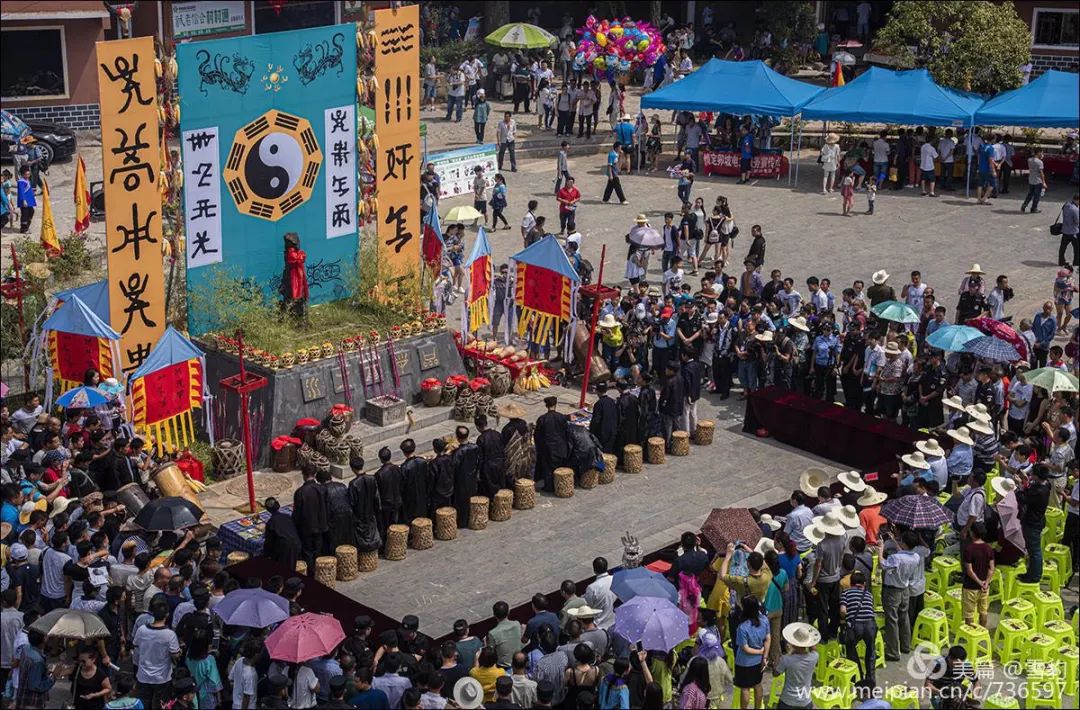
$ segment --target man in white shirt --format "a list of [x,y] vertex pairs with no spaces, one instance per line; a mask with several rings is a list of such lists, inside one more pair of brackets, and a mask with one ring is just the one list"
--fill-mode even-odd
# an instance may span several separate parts
[[956,142],[953,137],[953,133],[951,129],[945,129],[944,136],[939,142],[937,148],[941,165],[941,177],[942,189],[948,191],[952,191],[951,183],[954,167]]
[[996,284],[987,297],[987,303],[990,308],[992,318],[999,321],[1005,321],[1005,316],[1004,305],[1006,301],[1011,299],[1013,294],[1008,282],[1008,276],[1003,274],[997,277]]
[[931,143],[927,142],[922,144],[920,151],[920,166],[923,189],[922,196],[938,197],[935,191],[935,160],[940,156],[937,150]]
[[613,578],[608,572],[608,561],[602,557],[596,557],[593,562],[594,580],[586,589],[584,598],[587,605],[601,612],[594,618],[596,626],[605,630],[609,629],[615,622],[614,611],[615,595],[610,591]]
[[1033,393],[1033,385],[1026,382],[1025,376],[1026,368],[1020,367],[1017,371],[1016,377],[1009,387],[1008,398],[1010,405],[1008,410],[1007,423],[1007,429],[1022,437],[1024,437],[1023,426],[1029,414],[1031,401]]
[[136,678],[139,688],[139,696],[143,701],[144,707],[161,707],[161,703],[167,699],[172,679],[174,661],[180,657],[180,645],[177,635],[166,623],[169,612],[168,604],[155,604],[151,610],[153,620],[150,624],[140,627],[133,636],[134,656],[134,664],[137,670]]
[[475,63],[476,59],[475,56],[464,61],[459,67],[465,78],[465,84],[466,88],[465,97],[465,104],[472,105],[475,94],[479,87],[479,79],[477,69]]
[[1020,209],[1022,213],[1026,211],[1029,204],[1031,204],[1031,213],[1039,213],[1038,205],[1043,192],[1047,188],[1045,176],[1042,148],[1036,148],[1033,155],[1028,160],[1028,183],[1029,189]]
[[530,200],[527,207],[527,211],[522,220],[521,225],[521,235],[523,240],[527,239],[528,235],[536,225],[536,220],[535,211],[538,206],[538,200]]
[[516,123],[512,116],[512,112],[506,110],[503,121],[497,124],[497,132],[498,154],[497,159],[498,169],[502,172],[504,155],[508,149],[510,156],[511,172],[517,172],[516,165],[515,143],[516,141]]
[[455,122],[460,122],[463,114],[467,79],[463,71],[459,67],[450,71],[448,78],[447,112],[444,120],[450,121],[453,114]]

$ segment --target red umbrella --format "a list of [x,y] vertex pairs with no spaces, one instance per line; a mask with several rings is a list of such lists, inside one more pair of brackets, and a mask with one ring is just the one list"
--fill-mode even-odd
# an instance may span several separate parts
[[1014,346],[1022,359],[1029,360],[1027,343],[1023,337],[1012,327],[1000,321],[987,317],[981,317],[968,320],[967,325],[974,327],[986,334],[996,337]]
[[330,654],[345,638],[340,622],[331,615],[304,613],[287,619],[266,638],[265,644],[272,659],[293,663],[299,663]]

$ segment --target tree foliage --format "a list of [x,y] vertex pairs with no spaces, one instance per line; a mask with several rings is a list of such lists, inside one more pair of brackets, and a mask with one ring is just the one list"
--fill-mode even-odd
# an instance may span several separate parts
[[1020,66],[1030,61],[1030,27],[1019,18],[1012,3],[998,3],[985,0],[951,0],[947,2],[927,2],[916,0],[901,0],[894,3],[885,26],[880,29],[874,41],[874,51],[894,56],[928,69],[938,83],[960,89],[984,93],[993,93],[1017,87],[1021,80]]
[[755,10],[759,26],[769,29],[773,36],[772,46],[777,47],[791,43],[811,43],[816,35],[816,22],[813,4],[806,0],[773,0],[760,4]]

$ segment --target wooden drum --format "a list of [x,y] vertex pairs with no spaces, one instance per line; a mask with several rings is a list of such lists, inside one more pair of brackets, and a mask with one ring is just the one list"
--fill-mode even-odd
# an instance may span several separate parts
[[608,484],[613,483],[616,477],[617,456],[613,454],[603,454],[603,458],[605,463],[605,471],[599,472],[598,481],[599,484]]
[[126,510],[132,518],[149,502],[149,498],[146,493],[140,485],[136,483],[131,483],[120,487],[117,491],[117,497],[120,503],[124,505]]
[[321,556],[315,558],[315,580],[320,583],[330,588],[334,588],[337,575],[337,558],[332,556]]
[[396,524],[389,526],[386,544],[386,560],[399,561],[405,559],[406,555],[408,535],[410,530],[409,526],[405,525]]
[[554,469],[554,484],[555,496],[559,498],[571,498],[574,494],[574,473],[573,469],[564,467]]
[[697,426],[693,436],[693,440],[696,445],[707,446],[712,444],[715,428],[715,421],[711,420],[701,420],[697,422]]
[[435,531],[435,538],[442,541],[453,540],[457,538],[458,533],[456,508],[449,506],[441,507],[436,510]]
[[358,561],[358,554],[356,548],[350,545],[340,545],[335,550],[335,555],[337,559],[337,581],[350,581],[359,576]]
[[624,447],[623,466],[625,472],[634,474],[642,472],[644,465],[643,458],[643,454],[641,446],[634,444],[629,444]]
[[682,431],[674,431],[672,434],[672,444],[671,448],[673,456],[687,456],[690,452],[690,436],[688,432]]
[[187,484],[186,478],[181,469],[174,462],[169,462],[158,467],[151,472],[150,476],[151,480],[157,488],[162,497],[182,497],[190,501],[202,511],[203,507],[196,495]]
[[371,572],[376,570],[378,565],[378,554],[377,550],[369,550],[371,551],[359,552],[358,555],[358,572]]
[[512,511],[514,495],[513,491],[509,489],[502,489],[496,492],[492,500],[489,515],[489,519],[494,522],[502,522],[510,519]]
[[468,523],[468,527],[473,530],[482,530],[486,529],[489,519],[489,499],[484,496],[474,496],[470,498],[470,515]]
[[647,462],[650,464],[661,464],[665,463],[665,440],[661,437],[650,437],[647,441]]
[[519,478],[514,482],[513,501],[513,507],[520,510],[527,510],[532,509],[535,505],[535,483],[532,479],[526,478]]
[[433,545],[433,524],[431,519],[424,517],[412,519],[410,529],[410,545],[413,549],[420,550],[430,549]]

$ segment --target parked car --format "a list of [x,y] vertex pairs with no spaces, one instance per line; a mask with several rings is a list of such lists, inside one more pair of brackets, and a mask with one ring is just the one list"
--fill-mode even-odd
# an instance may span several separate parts
[[[77,142],[74,132],[65,125],[46,121],[25,121],[30,130],[30,134],[40,143],[45,153],[45,161],[47,165],[57,162],[63,162],[71,159],[77,153]],[[0,161],[11,162],[11,148],[16,136],[5,130],[0,138]],[[5,125],[19,120],[4,111]]]

